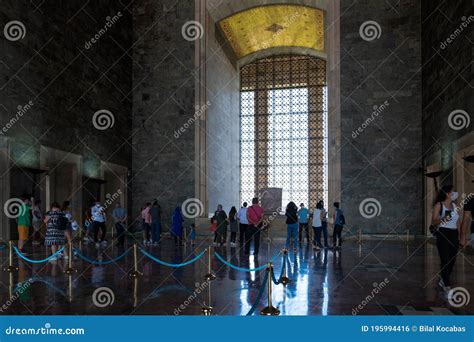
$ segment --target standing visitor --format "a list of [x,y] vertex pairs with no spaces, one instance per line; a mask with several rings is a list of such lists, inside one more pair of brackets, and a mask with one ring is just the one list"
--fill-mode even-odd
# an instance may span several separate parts
[[124,247],[125,239],[126,224],[127,216],[126,210],[122,207],[119,201],[116,205],[116,206],[112,212],[112,216],[114,220],[116,232],[117,234],[117,246],[120,247]]
[[229,215],[229,220],[231,236],[230,246],[232,247],[236,247],[237,246],[236,241],[236,237],[238,230],[238,223],[236,215],[237,215],[237,211],[234,205],[230,210]]
[[239,237],[239,241],[240,245],[243,245],[245,241],[246,232],[248,224],[247,215],[247,210],[248,210],[247,206],[247,202],[244,202],[242,207],[239,210],[237,214],[237,218],[239,222],[239,230],[240,234]]
[[162,212],[161,207],[156,200],[155,200],[150,210],[151,220],[151,231],[152,243],[155,247],[160,242],[161,230],[161,216]]
[[142,223],[143,239],[143,244],[145,245],[149,245],[152,243],[151,238],[151,221],[152,223],[150,211],[151,207],[151,203],[147,202],[141,212]]
[[227,215],[223,209],[221,204],[219,204],[216,211],[214,215],[216,222],[217,227],[216,228],[216,241],[217,246],[225,246],[226,244],[226,240],[227,226],[228,222],[227,219]]
[[[463,210],[463,216],[461,225],[461,229],[460,236],[461,236],[460,243],[461,247],[466,247],[467,243],[466,235],[469,231],[470,235],[471,244],[474,244],[474,222],[472,219],[472,214],[474,210],[474,195],[471,193],[465,202]],[[469,229],[470,226],[470,231]]]
[[320,204],[321,216],[322,231],[324,238],[324,247],[327,248],[329,247],[328,242],[328,231],[327,212],[325,208],[324,207],[324,201],[322,200],[320,200]]
[[19,215],[17,219],[18,231],[19,238],[18,243],[18,248],[20,252],[24,253],[24,246],[29,236],[29,229],[31,225],[31,202],[28,196],[24,195],[22,198],[23,203],[19,210]]
[[434,204],[432,216],[432,224],[438,228],[435,232],[437,243],[437,247],[440,259],[440,279],[438,284],[444,291],[449,292],[451,288],[450,276],[453,270],[455,264],[459,246],[459,239],[460,223],[458,209],[454,202],[458,197],[458,193],[453,191],[454,187],[451,185],[445,185],[440,190]]
[[310,241],[309,236],[308,219],[309,215],[309,211],[306,207],[305,209],[304,203],[300,203],[300,208],[298,211],[299,233],[299,243],[303,242],[302,235],[304,229],[306,232],[306,237],[308,244]]
[[105,209],[98,200],[91,209],[92,227],[94,234],[94,240],[96,244],[96,248],[105,248],[107,244],[106,239],[106,218]]
[[171,232],[174,237],[175,243],[175,245],[179,246],[183,245],[182,241],[183,229],[183,223],[184,219],[181,211],[181,207],[179,206],[175,208],[172,218],[172,228]]
[[[314,237],[313,246],[314,244],[314,249],[319,250],[322,248],[321,239],[321,234],[323,229],[322,225],[322,206],[321,202],[318,202],[313,212],[313,216],[312,225],[314,233],[313,232]],[[326,242],[327,244],[327,239]]]
[[338,249],[342,248],[342,233],[343,227],[345,223],[344,215],[342,209],[340,209],[340,203],[338,202],[334,202],[334,207],[333,220],[334,224],[333,237],[333,248],[335,249],[340,248]]
[[258,256],[259,250],[261,229],[263,224],[264,210],[260,205],[259,207],[259,201],[257,197],[252,199],[252,204],[247,210],[247,216],[248,224],[246,232],[245,243],[245,254],[248,255],[250,254],[250,245],[252,238],[254,241],[254,256]]
[[[51,210],[45,214],[44,222],[47,226],[45,240],[45,246],[50,247],[52,255],[58,251],[59,247],[65,244],[65,237],[64,233],[67,224],[67,220],[58,203],[54,202],[51,205]],[[48,260],[50,261],[56,261],[59,256],[55,256]]]
[[289,249],[291,242],[293,245],[293,249],[295,253],[297,249],[296,246],[298,234],[298,209],[295,203],[291,201],[287,205],[285,214],[286,218],[287,230],[286,248]]
[[41,236],[41,229],[43,222],[44,217],[41,208],[41,201],[39,200],[35,200],[34,203],[32,210],[32,215],[33,237],[33,245],[38,245],[40,244]]

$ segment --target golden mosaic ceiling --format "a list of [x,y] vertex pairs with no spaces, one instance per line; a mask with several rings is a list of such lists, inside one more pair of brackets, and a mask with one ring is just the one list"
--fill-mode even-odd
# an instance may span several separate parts
[[324,13],[322,10],[310,7],[295,5],[267,5],[246,10],[221,20],[218,24],[224,35],[235,53],[237,58],[241,58],[257,51],[269,48],[278,47],[296,47],[309,48],[324,52]]

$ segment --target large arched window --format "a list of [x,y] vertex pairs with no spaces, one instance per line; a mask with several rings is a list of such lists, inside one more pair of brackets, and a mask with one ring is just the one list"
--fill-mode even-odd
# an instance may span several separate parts
[[242,201],[249,200],[266,188],[282,188],[282,208],[290,201],[301,203],[314,207],[318,199],[324,199],[327,203],[328,175],[327,139],[328,133],[326,71],[326,61],[315,57],[296,55],[284,55],[260,59],[241,68],[241,155],[241,189],[240,196]]

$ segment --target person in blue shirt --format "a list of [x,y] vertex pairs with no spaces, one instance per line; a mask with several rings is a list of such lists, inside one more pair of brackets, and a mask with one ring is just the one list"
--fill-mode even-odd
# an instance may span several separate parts
[[303,242],[302,235],[304,229],[306,232],[306,237],[308,244],[310,241],[309,235],[308,222],[309,212],[307,208],[305,208],[304,203],[300,203],[300,208],[298,211],[299,233],[299,243]]

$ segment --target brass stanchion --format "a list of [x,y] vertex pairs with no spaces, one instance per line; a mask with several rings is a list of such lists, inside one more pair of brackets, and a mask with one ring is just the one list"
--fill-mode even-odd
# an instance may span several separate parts
[[77,272],[77,269],[74,269],[73,266],[73,244],[71,240],[69,243],[68,241],[68,254],[69,258],[68,259],[68,268],[64,271],[66,274],[71,275],[76,272]]
[[362,238],[362,231],[360,228],[359,231],[358,243],[361,244]]
[[206,280],[209,282],[215,279],[217,277],[212,273],[211,264],[211,248],[210,245],[207,249],[208,253],[208,272],[205,276],[205,280]]
[[286,267],[287,263],[287,259],[288,251],[285,247],[285,249],[283,249],[283,256],[284,254],[283,260],[283,264],[282,266],[284,271],[283,275],[280,280],[281,283],[285,286],[291,283],[291,278],[290,280],[287,276],[287,269]]
[[9,264],[5,269],[4,267],[4,271],[11,272],[18,271],[18,267],[14,266],[13,265],[13,241],[10,240],[9,243]]
[[10,299],[13,298],[14,280],[13,273],[9,273],[9,297]]
[[204,316],[211,316],[212,314],[213,309],[211,299],[211,283],[210,281],[206,281],[208,282],[208,297],[207,306],[205,302],[204,305],[201,310]]
[[129,276],[133,278],[137,278],[143,275],[138,269],[138,248],[137,243],[134,243],[133,247],[134,265],[134,269],[133,271],[129,273]]
[[272,306],[272,280],[273,268],[272,263],[269,263],[268,266],[267,270],[268,274],[268,306],[262,309],[260,313],[262,314],[260,315],[267,315],[276,316],[280,314],[280,311],[276,308]]

